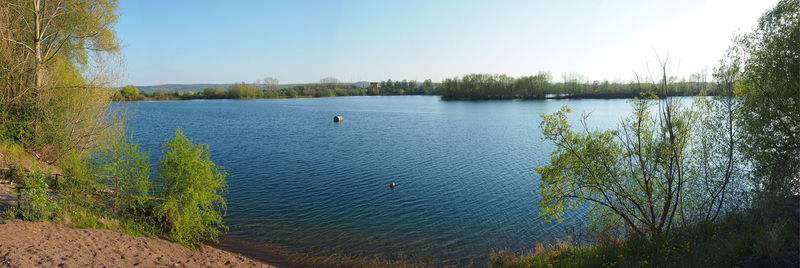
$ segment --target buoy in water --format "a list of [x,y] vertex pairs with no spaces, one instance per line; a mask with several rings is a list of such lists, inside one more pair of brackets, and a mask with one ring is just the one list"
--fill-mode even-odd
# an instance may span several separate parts
[[343,116],[339,115],[335,116],[334,115],[333,121],[335,122],[339,122],[343,121]]
[[394,188],[396,184],[393,182],[392,182],[389,184],[390,188]]

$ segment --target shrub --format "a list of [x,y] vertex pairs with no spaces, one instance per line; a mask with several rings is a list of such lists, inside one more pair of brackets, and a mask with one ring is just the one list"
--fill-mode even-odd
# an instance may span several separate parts
[[108,179],[109,186],[113,188],[112,199],[114,211],[117,213],[129,211],[135,214],[142,214],[143,210],[149,207],[149,201],[148,196],[151,186],[150,177],[150,170],[149,153],[139,150],[139,144],[133,142],[132,137],[122,134],[111,138],[104,148],[96,153],[94,157],[94,167],[98,174]]
[[86,159],[76,154],[69,154],[60,160],[60,165],[64,171],[64,176],[62,180],[59,184],[60,197],[59,202],[66,215],[75,211],[80,210],[91,209],[95,211],[100,211],[105,207],[102,199],[95,193],[102,192],[105,186],[101,182],[99,176],[94,176]]
[[222,195],[228,190],[225,179],[228,174],[210,160],[208,145],[200,143],[195,144],[184,135],[180,129],[176,129],[174,138],[168,141],[163,145],[159,169],[160,174],[158,181],[162,188],[159,194],[163,201],[158,210],[158,215],[164,219],[170,238],[174,241],[189,247],[194,248],[205,240],[216,241],[221,229],[227,228],[222,224],[222,217],[226,210],[226,201]]
[[93,209],[87,208],[77,208],[69,212],[69,225],[74,228],[85,229],[103,229],[110,228],[108,221],[96,213]]
[[24,175],[24,186],[25,192],[23,193],[24,201],[20,204],[22,215],[25,219],[33,221],[41,221],[51,219],[56,213],[58,209],[56,202],[52,200],[47,192],[48,186],[46,180],[48,176],[38,171],[32,171]]
[[772,222],[774,223],[769,223],[762,227],[761,230],[757,230],[757,239],[753,246],[753,251],[757,257],[768,257],[773,258],[779,255],[783,247],[781,238],[785,236],[783,232],[786,226],[784,222]]
[[10,206],[12,207],[8,207],[3,211],[2,216],[3,219],[7,219],[12,220],[17,219],[17,214],[18,216],[19,212],[16,207]]

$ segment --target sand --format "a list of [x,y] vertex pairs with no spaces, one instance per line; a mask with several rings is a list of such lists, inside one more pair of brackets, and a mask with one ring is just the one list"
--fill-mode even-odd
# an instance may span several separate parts
[[18,220],[12,220],[0,225],[0,267],[34,267],[38,266],[49,267],[273,267],[233,253],[204,245],[200,250],[191,250],[180,245],[159,238],[149,237],[136,237],[109,230],[91,229],[75,229],[48,222],[30,222]]

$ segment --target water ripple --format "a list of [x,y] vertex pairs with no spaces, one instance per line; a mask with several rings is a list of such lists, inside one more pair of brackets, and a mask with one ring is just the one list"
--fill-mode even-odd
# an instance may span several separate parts
[[[134,135],[151,153],[151,163],[156,163],[161,144],[179,125],[194,141],[210,144],[212,159],[229,171],[228,213],[225,219],[230,228],[228,236],[319,256],[340,255],[402,259],[446,266],[485,265],[490,250],[531,248],[534,242],[565,236],[564,228],[543,222],[538,213],[538,176],[532,167],[548,163],[552,145],[540,141],[539,114],[551,113],[567,103],[578,113],[591,109],[604,116],[589,123],[598,126],[610,126],[618,121],[623,101],[593,101],[442,102],[436,97],[404,96],[400,97],[358,97],[282,100],[162,102],[137,102],[138,113],[129,120]],[[580,222],[583,214],[572,211],[566,215],[565,225]],[[345,120],[339,124],[331,122],[332,115],[343,115]],[[387,186],[393,181],[398,183],[394,190]]]

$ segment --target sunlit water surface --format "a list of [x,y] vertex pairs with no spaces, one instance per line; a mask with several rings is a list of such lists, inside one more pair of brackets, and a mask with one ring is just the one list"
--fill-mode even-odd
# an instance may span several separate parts
[[[571,106],[573,123],[584,113],[590,113],[589,126],[602,128],[613,127],[630,109],[625,100],[486,101],[482,102],[444,101],[434,96],[398,96],[394,97],[348,97],[301,99],[168,101],[125,103],[135,114],[128,120],[134,136],[150,152],[153,165],[157,164],[161,144],[179,127],[194,141],[209,144],[212,159],[229,173],[228,211],[224,221],[230,228],[228,237],[317,256],[336,254],[452,266],[485,265],[491,251],[507,248],[513,250],[532,248],[535,242],[566,236],[565,228],[585,222],[582,213],[568,212],[562,225],[544,221],[538,214],[539,176],[532,167],[548,163],[553,145],[541,140],[540,115],[554,112],[564,105]],[[332,121],[333,115],[343,115],[344,121],[337,124]],[[396,182],[397,186],[390,190],[389,182]]]

